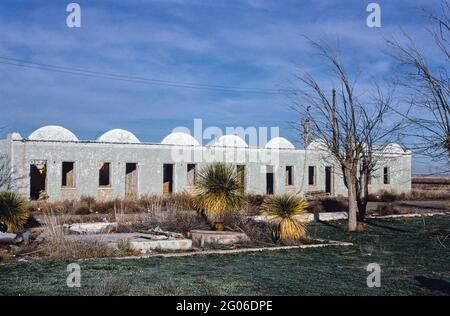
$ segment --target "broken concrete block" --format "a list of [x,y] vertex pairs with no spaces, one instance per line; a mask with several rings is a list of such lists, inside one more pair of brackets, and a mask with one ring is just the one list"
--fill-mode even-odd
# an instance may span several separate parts
[[112,231],[117,225],[117,223],[111,222],[96,222],[94,223],[78,223],[64,226],[64,229],[68,231],[68,233],[75,234],[95,234],[108,233]]
[[0,243],[10,243],[14,242],[14,241],[17,236],[16,234],[12,233],[0,232]]
[[193,230],[189,233],[191,233],[192,243],[196,246],[202,247],[210,245],[229,245],[247,241],[249,240],[248,236],[244,233],[228,231],[219,231],[197,230]]

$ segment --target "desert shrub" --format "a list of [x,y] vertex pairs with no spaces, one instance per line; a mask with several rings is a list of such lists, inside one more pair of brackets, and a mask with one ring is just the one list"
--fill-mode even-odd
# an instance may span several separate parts
[[404,198],[404,194],[399,194],[391,191],[383,190],[373,194],[369,194],[368,199],[369,201],[374,202],[393,202]]
[[188,193],[184,192],[182,193],[175,193],[168,195],[164,197],[165,207],[166,210],[177,211],[194,210],[196,209],[194,199],[192,195]]
[[273,236],[274,240],[282,240],[287,239],[298,240],[305,236],[306,232],[306,223],[298,221],[295,216],[304,215],[307,205],[306,201],[304,199],[294,195],[286,195],[268,196],[261,207],[261,213],[264,215],[269,216],[269,222],[273,224],[274,226]]
[[164,196],[160,195],[153,194],[149,195],[145,195],[140,198],[140,200],[141,204],[145,207],[147,212],[149,213],[158,212],[162,211],[162,210],[164,203]]
[[320,198],[310,199],[308,201],[307,211],[311,213],[330,212],[343,212],[348,211],[348,200],[341,196],[336,197],[324,197]]
[[270,224],[264,221],[256,221],[249,219],[242,228],[242,229],[252,242],[268,244],[273,242],[272,228]]
[[29,215],[27,207],[27,202],[24,197],[16,193],[12,192],[0,192],[0,223],[4,224],[8,231],[18,230],[22,229],[27,220]]
[[242,214],[227,214],[224,218],[224,228],[230,230],[245,233],[249,238],[251,242],[258,243],[265,243],[265,244],[273,242],[272,233],[272,226],[270,223],[263,221],[257,221],[250,217]]
[[211,222],[219,222],[223,220],[224,214],[231,212],[238,212],[242,210],[246,202],[242,194],[243,190],[243,184],[238,173],[233,166],[220,163],[214,163],[204,167],[199,171],[195,187],[195,204]]
[[247,194],[245,197],[247,201],[247,214],[250,215],[255,215],[259,214],[260,208],[264,200],[265,196],[263,195],[251,194]]
[[382,205],[377,205],[377,207],[375,211],[378,214],[383,216],[388,215],[395,215],[400,213],[398,209],[394,206],[391,204],[380,204]]
[[140,254],[139,250],[135,248],[134,247],[131,242],[130,240],[120,240],[117,245],[118,250],[120,255],[127,256],[135,256]]

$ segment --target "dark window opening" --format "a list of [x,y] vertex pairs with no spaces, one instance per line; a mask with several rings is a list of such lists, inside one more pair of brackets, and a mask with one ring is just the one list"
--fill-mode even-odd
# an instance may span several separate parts
[[271,195],[275,194],[274,193],[274,178],[273,167],[271,166],[267,166],[266,177],[266,194]]
[[293,166],[286,166],[286,185],[289,186],[294,185],[294,179],[293,170]]
[[110,163],[106,162],[104,163],[102,163],[101,166],[99,170],[99,186],[103,187],[108,186],[110,186]]
[[75,181],[74,162],[62,162],[62,186],[65,187],[75,187]]
[[173,191],[173,164],[164,164],[163,167],[163,193],[172,193]]
[[383,180],[384,184],[390,184],[390,168],[388,167],[384,167],[383,170]]
[[308,184],[311,185],[316,185],[316,179],[315,170],[315,166],[309,166],[308,169]]

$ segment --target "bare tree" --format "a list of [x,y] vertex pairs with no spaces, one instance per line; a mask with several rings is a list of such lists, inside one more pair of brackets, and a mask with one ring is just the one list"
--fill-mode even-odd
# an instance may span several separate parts
[[[348,231],[355,231],[357,227],[357,215],[364,216],[367,202],[369,178],[371,173],[376,167],[379,155],[374,155],[384,146],[379,143],[387,144],[387,140],[400,125],[396,123],[396,127],[385,128],[384,119],[391,110],[393,89],[389,89],[388,94],[384,95],[381,89],[376,86],[378,94],[371,102],[361,103],[355,92],[356,84],[351,81],[338,53],[325,45],[314,42],[312,43],[320,55],[330,67],[334,77],[340,87],[339,91],[332,89],[332,97],[330,101],[328,92],[308,73],[304,73],[296,77],[303,86],[293,91],[294,96],[292,108],[300,114],[303,120],[308,122],[308,136],[322,144],[324,150],[341,167],[344,183],[348,191],[349,213]],[[302,133],[302,127],[298,131]],[[362,90],[357,92],[362,94]]]
[[443,159],[449,162],[450,154],[450,92],[449,69],[450,55],[449,46],[450,26],[450,6],[447,0],[442,0],[441,5],[441,10],[439,14],[428,14],[431,26],[428,31],[440,55],[435,57],[427,56],[417,47],[414,39],[405,33],[401,41],[394,38],[386,39],[392,55],[398,63],[401,69],[401,84],[405,87],[408,94],[408,100],[411,106],[407,112],[402,114],[408,121],[410,127],[405,134],[410,138],[412,144],[411,148],[417,152],[437,159]]
[[14,183],[14,174],[10,159],[8,155],[0,153],[0,191],[9,191],[13,189]]

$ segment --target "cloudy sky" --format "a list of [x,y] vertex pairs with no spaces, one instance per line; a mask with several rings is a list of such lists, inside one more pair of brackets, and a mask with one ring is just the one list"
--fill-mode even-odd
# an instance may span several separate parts
[[[395,73],[395,66],[385,54],[384,37],[397,34],[402,30],[414,35],[420,47],[428,48],[427,22],[422,9],[435,10],[439,1],[390,0],[378,1],[382,9],[382,28],[368,28],[366,6],[372,1],[294,0],[273,1],[269,0],[100,0],[77,0],[81,8],[81,28],[68,28],[66,24],[66,6],[71,1],[51,0],[1,0],[0,7],[0,125],[7,126],[3,133],[18,131],[25,137],[40,126],[52,124],[61,125],[71,130],[81,139],[94,139],[103,132],[112,128],[124,128],[133,132],[143,141],[159,141],[178,126],[192,127],[194,118],[202,118],[204,126],[280,127],[280,134],[297,144],[297,137],[287,123],[297,118],[289,109],[289,98],[277,91],[295,85],[294,75],[301,69],[307,70],[328,85],[327,73],[305,37],[318,40],[326,39],[340,50],[351,71],[361,72],[360,83],[362,87],[373,79],[391,78]],[[74,74],[70,68],[150,79],[144,82],[132,80],[115,80]],[[66,67],[69,71],[47,71],[10,59]],[[210,87],[224,86],[233,88],[226,90]]]

